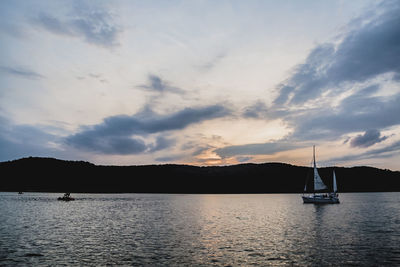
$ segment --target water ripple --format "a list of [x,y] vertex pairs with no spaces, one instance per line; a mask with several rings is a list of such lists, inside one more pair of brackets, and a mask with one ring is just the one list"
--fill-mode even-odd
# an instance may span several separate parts
[[[72,202],[61,202],[56,200],[59,194],[26,193],[22,195],[11,193],[0,193],[0,266],[53,266],[57,265],[76,266],[120,265],[127,266],[244,266],[352,266],[400,265],[400,204],[400,193],[358,194],[341,194],[341,204],[324,206],[302,205],[299,195],[163,195],[131,194],[102,195],[98,194],[74,194],[77,200]],[[378,199],[383,201],[370,201]]]

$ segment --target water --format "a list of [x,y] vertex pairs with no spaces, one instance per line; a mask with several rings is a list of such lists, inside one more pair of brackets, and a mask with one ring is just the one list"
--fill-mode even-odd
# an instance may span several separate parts
[[20,195],[13,193],[0,193],[0,266],[56,266],[93,266],[116,265],[139,266],[189,266],[236,266],[251,265],[260,266],[277,265],[300,266],[361,265],[365,266],[400,265],[400,193],[374,193],[340,194],[341,204],[317,206],[310,204],[302,204],[300,196],[295,194],[245,195],[178,195],[124,194],[103,195],[99,194],[72,194],[78,200],[71,202],[62,202],[55,199],[62,194],[27,193]]

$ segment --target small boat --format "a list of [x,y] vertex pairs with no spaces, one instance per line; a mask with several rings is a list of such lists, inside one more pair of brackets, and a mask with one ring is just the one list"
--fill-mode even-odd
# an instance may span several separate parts
[[[326,193],[327,187],[322,180],[319,174],[316,166],[315,153],[315,146],[313,146],[313,163],[314,181],[314,185],[312,189],[313,194],[309,195],[302,195],[303,203],[326,204],[338,204],[340,203],[337,192],[336,176],[333,170],[333,188],[332,192]],[[307,181],[303,191],[306,192],[307,188]]]
[[23,192],[21,191],[19,191],[18,194],[23,194]]
[[63,197],[58,197],[58,200],[63,201],[71,201],[76,200],[70,196],[70,193],[65,193]]

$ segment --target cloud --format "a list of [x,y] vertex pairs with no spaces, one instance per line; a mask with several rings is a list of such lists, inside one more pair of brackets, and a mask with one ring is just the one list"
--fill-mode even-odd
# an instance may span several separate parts
[[48,31],[54,34],[65,35],[69,35],[73,36],[74,34],[68,23],[64,23],[57,18],[47,14],[43,13],[41,13],[35,20],[36,24],[42,27]]
[[294,143],[274,142],[270,142],[268,143],[252,144],[240,145],[228,146],[214,150],[220,157],[224,158],[236,156],[241,155],[270,155],[274,154],[278,152],[294,149],[300,147]]
[[141,153],[145,151],[147,147],[143,140],[138,138],[123,136],[108,136],[103,138],[99,137],[92,137],[89,135],[79,134],[72,137],[67,138],[67,144],[71,145],[79,149],[82,149],[93,152],[100,152],[104,154],[116,154],[120,155],[135,154]]
[[1,161],[30,156],[38,156],[61,155],[60,151],[51,145],[55,143],[60,139],[56,136],[48,133],[39,126],[25,125],[16,125],[12,123],[4,117],[0,116],[0,159]]
[[74,37],[82,39],[88,43],[104,47],[112,47],[118,45],[118,35],[121,30],[113,23],[111,14],[107,11],[98,9],[94,10],[85,7],[75,11],[73,16],[68,17],[64,19],[60,19],[54,16],[44,13],[40,14],[32,21],[38,26],[54,34]]
[[199,139],[203,139],[200,137],[193,141],[194,140],[185,143],[180,147],[181,151],[184,151],[190,153],[190,156],[198,156],[209,150],[213,149],[217,148],[216,147],[209,144],[209,140],[205,141],[199,141]]
[[155,161],[160,162],[172,162],[183,159],[184,157],[185,159],[185,155],[174,155],[170,156],[160,157],[155,158]]
[[16,76],[25,78],[30,79],[37,79],[44,78],[44,76],[36,72],[24,67],[12,67],[0,66],[0,71],[4,73],[10,74]]
[[[396,82],[396,78],[400,73],[400,19],[400,2],[390,1],[379,5],[373,17],[365,16],[358,19],[351,28],[337,44],[330,43],[319,45],[311,51],[304,63],[298,66],[287,80],[278,86],[280,91],[273,104],[268,111],[268,116],[272,118],[280,117],[294,130],[288,138],[294,140],[334,140],[347,133],[365,131],[372,129],[381,129],[400,124],[399,114],[400,110],[398,103],[400,99],[400,94],[396,93],[388,97],[376,96],[380,89],[390,78]],[[347,97],[334,106],[330,104],[337,101],[335,97],[346,90]],[[303,104],[311,99],[318,104],[311,107]],[[362,89],[358,89],[361,84],[371,84],[371,82],[380,82]],[[386,74],[393,74],[386,75],[382,82],[382,76]],[[365,138],[372,138],[368,134]],[[325,102],[328,98],[331,102]]]
[[[0,20],[0,34],[6,34],[9,36],[16,38],[21,38],[25,36],[25,32],[23,30],[21,26],[16,23],[9,21],[2,20],[1,22]],[[0,16],[2,15],[4,14],[0,14]]]
[[388,137],[379,136],[382,129],[400,124],[400,93],[394,93],[388,96],[380,96],[379,92],[388,81],[397,82],[396,78],[400,75],[400,15],[400,2],[390,1],[379,5],[373,18],[365,16],[353,23],[352,28],[333,43],[327,43],[316,46],[308,55],[304,63],[297,66],[287,80],[278,85],[279,92],[272,105],[267,107],[260,101],[246,108],[241,115],[246,118],[256,118],[281,119],[291,131],[288,135],[277,141],[263,144],[250,144],[234,146],[229,146],[214,150],[221,157],[243,156],[264,154],[268,155],[281,151],[298,148],[287,143],[295,143],[312,140],[337,140],[345,134],[357,132],[366,132],[352,141],[352,145],[365,148],[382,141]]
[[221,53],[216,56],[202,65],[197,66],[202,70],[207,71],[213,70],[211,69],[215,68],[225,57],[226,59],[226,52],[222,52],[224,53]]
[[158,136],[154,145],[150,148],[150,152],[154,152],[165,149],[174,145],[175,145],[176,141],[175,139],[170,139],[166,138],[163,136]]
[[142,88],[151,91],[159,93],[163,93],[168,92],[179,94],[183,94],[184,92],[183,90],[177,87],[173,87],[168,84],[168,83],[164,81],[158,76],[150,74],[148,77],[148,84],[144,85],[140,85],[137,87]]
[[86,75],[82,75],[74,77],[78,80],[85,80],[87,78],[96,80],[102,83],[108,83],[108,80],[103,77],[105,76],[99,73],[89,73]]
[[253,159],[252,157],[244,156],[240,156],[236,157],[237,161],[243,163],[251,161]]
[[364,159],[379,158],[384,158],[391,157],[395,154],[400,154],[400,141],[397,141],[393,143],[386,146],[382,148],[377,149],[369,150],[365,152],[357,154],[342,156],[344,157],[339,157],[330,159],[329,162],[342,162],[360,160]]
[[258,101],[256,103],[251,106],[245,108],[245,109],[242,115],[246,118],[257,118],[255,119],[266,117],[268,111],[267,107],[264,102]]
[[195,149],[191,154],[192,156],[196,156],[200,155],[206,151],[215,147],[211,146],[212,145],[199,145],[197,144]]
[[[192,124],[225,116],[231,112],[221,105],[214,105],[205,107],[193,108],[187,108],[171,114],[165,115],[157,114],[147,109],[132,116],[122,115],[105,118],[102,123],[92,126],[86,126],[79,132],[66,138],[66,143],[79,149],[85,149],[91,151],[101,152],[107,154],[135,154],[145,152],[153,152],[174,145],[174,140],[158,136],[155,144],[147,144],[141,139],[150,134],[160,134],[168,131],[179,130],[183,129]],[[127,145],[124,148],[125,141]]]
[[373,95],[379,88],[379,86],[369,86],[343,99],[338,106],[334,108],[325,105],[319,108],[305,109],[301,111],[289,112],[281,117],[292,129],[292,132],[281,140],[263,144],[250,144],[234,146],[229,146],[214,150],[220,157],[232,157],[238,155],[267,155],[286,150],[295,149],[297,146],[288,145],[289,141],[294,143],[304,141],[335,140],[348,133],[365,131],[365,134],[356,138],[351,140],[351,147],[361,147],[365,148],[389,138],[385,136],[381,136],[378,129],[382,129],[400,124],[400,104],[400,93],[386,97]]
[[6,40],[5,35],[14,38],[23,39],[27,36],[25,26],[21,18],[21,12],[25,7],[29,5],[29,3],[16,1],[0,1],[0,32],[2,44],[2,51],[5,51],[8,42]]
[[289,95],[295,88],[296,87],[285,85],[287,84],[283,84],[278,87],[280,92],[278,96],[274,101],[274,104],[277,105],[281,105],[286,103],[289,97]]
[[351,146],[354,147],[368,147],[380,142],[388,138],[385,136],[381,137],[381,132],[375,129],[374,129],[366,131],[363,135],[359,135],[352,139],[350,143]]
[[[398,76],[400,72],[400,26],[400,3],[396,1],[389,1],[377,7],[383,10],[382,14],[366,23],[360,23],[359,27],[355,28],[346,34],[342,41],[337,45],[330,43],[320,45],[313,49],[308,56],[304,64],[299,65],[289,79],[278,87],[280,91],[278,96],[275,100],[275,104],[278,105],[286,103],[300,105],[311,99],[315,99],[328,90],[340,91],[344,89],[340,86],[347,82],[363,82],[385,73],[394,73]],[[365,21],[371,18],[365,18]]]
[[302,113],[292,114],[284,118],[295,128],[290,138],[302,140],[318,140],[325,139],[330,140],[339,138],[343,134],[347,133],[365,131],[369,129],[381,129],[400,124],[400,117],[397,115],[400,114],[400,93],[386,97],[362,95],[362,93],[356,93],[344,99],[337,108],[325,107],[308,110]]
[[385,153],[394,152],[398,153],[400,150],[400,141],[397,141],[393,143],[382,148],[370,150],[363,154],[368,155],[370,155],[377,156],[385,154]]

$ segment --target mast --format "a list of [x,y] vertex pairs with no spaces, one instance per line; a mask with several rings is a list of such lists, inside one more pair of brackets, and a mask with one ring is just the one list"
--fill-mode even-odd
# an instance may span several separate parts
[[[321,177],[319,176],[316,164],[315,149],[315,145],[313,145],[313,164],[314,174],[314,178],[317,179]],[[320,181],[315,181],[318,182]]]
[[313,165],[314,169],[316,169],[316,165],[315,154],[315,145],[313,145]]
[[314,177],[314,185],[313,192],[315,196],[316,186],[316,182],[317,184],[316,178],[316,174],[317,170],[316,167],[315,152],[315,145],[313,145],[313,161]]
[[315,154],[315,144],[313,147],[313,153],[314,171],[314,191],[319,191],[323,190],[327,188],[326,186],[323,182],[320,176],[319,175],[316,165]]

